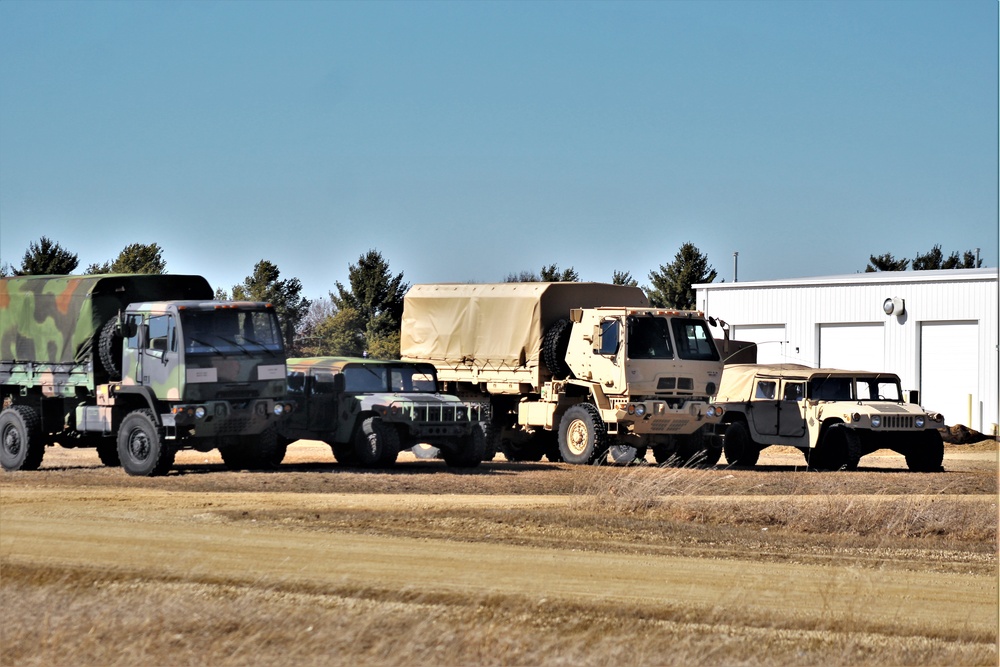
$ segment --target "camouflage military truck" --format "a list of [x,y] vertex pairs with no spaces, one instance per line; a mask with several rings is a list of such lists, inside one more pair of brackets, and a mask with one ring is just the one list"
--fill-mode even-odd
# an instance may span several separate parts
[[578,464],[606,461],[609,454],[619,464],[643,458],[651,447],[657,462],[715,464],[721,455],[721,443],[705,426],[719,421],[722,412],[708,401],[721,377],[723,364],[702,313],[652,308],[640,288],[594,283],[415,284],[405,295],[401,335],[402,359],[433,364],[446,390],[459,396],[490,403],[492,419],[487,455],[499,448],[509,460],[561,460]]
[[767,365],[737,364],[726,366],[716,401],[726,409],[724,421],[719,428],[724,430],[724,453],[729,464],[742,467],[755,465],[762,449],[770,445],[794,446],[802,451],[809,467],[821,470],[856,469],[862,456],[880,449],[890,449],[903,455],[910,471],[935,472],[942,469],[943,445],[938,429],[944,422],[939,413],[927,413],[918,406],[904,402],[899,378],[895,374],[811,368],[797,365]]
[[269,467],[280,455],[274,426],[290,405],[285,400],[285,355],[274,308],[264,303],[211,301],[215,293],[203,277],[183,275],[98,275],[90,276],[31,276],[0,279],[0,390],[4,406],[0,416],[0,464],[7,471],[38,469],[47,445],[94,448],[105,465],[121,465],[129,475],[164,475],[171,467],[177,450],[190,448],[205,452],[218,447],[229,468]]
[[435,446],[448,465],[456,467],[476,467],[483,458],[485,446],[485,407],[479,402],[466,403],[455,397],[439,393],[434,366],[427,364],[350,358],[317,357],[288,359],[288,396],[296,402],[296,409],[290,419],[278,428],[284,445],[301,438],[322,440],[330,444],[337,462],[365,467],[387,467],[395,463],[399,452],[423,444]]

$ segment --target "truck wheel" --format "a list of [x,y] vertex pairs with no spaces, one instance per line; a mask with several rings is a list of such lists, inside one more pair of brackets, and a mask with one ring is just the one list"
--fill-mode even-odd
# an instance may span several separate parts
[[544,454],[544,450],[532,439],[515,441],[510,439],[502,439],[500,448],[506,459],[511,462],[536,462],[540,461]]
[[555,379],[563,379],[571,376],[571,370],[565,360],[571,332],[572,322],[566,319],[560,319],[548,328],[543,338],[541,352],[543,362]]
[[441,455],[448,466],[459,468],[472,468],[478,466],[483,459],[487,444],[486,424],[481,424],[474,425],[468,438],[457,440],[458,449],[441,449]]
[[656,442],[652,445],[652,449],[655,462],[659,465],[667,464],[674,455],[674,447],[673,442],[670,436],[665,436],[666,442],[662,441]]
[[559,446],[564,462],[575,464],[588,464],[599,460],[605,456],[609,447],[605,423],[596,407],[588,403],[582,403],[567,409],[560,422]]
[[44,453],[45,444],[42,438],[40,417],[33,407],[22,405],[13,405],[0,412],[0,464],[5,471],[36,470],[40,467]]
[[98,344],[99,355],[102,366],[107,373],[110,380],[115,381],[121,380],[122,374],[121,363],[123,348],[123,338],[119,327],[117,318],[112,318],[105,323],[99,335]]
[[726,459],[729,465],[740,468],[751,468],[758,462],[760,454],[760,448],[751,438],[746,425],[738,421],[729,424],[725,431],[723,447]]
[[117,467],[121,465],[121,461],[118,452],[116,441],[110,438],[101,438],[96,445],[96,449],[100,460],[103,465],[110,467]]
[[239,444],[220,447],[219,452],[228,470],[274,470],[280,465],[286,453],[287,447],[287,442],[280,439],[274,427],[269,427],[259,434],[250,436],[241,436],[237,438]]
[[357,459],[357,464],[363,467],[388,467],[394,465],[400,449],[400,442],[398,434],[394,428],[385,424],[378,416],[372,416],[364,419],[356,430],[354,440],[354,448]]
[[676,447],[676,457],[670,460],[673,464],[681,467],[702,468],[708,468],[716,465],[721,457],[722,451],[713,437],[706,436],[703,427],[694,433],[675,436]]
[[834,471],[841,470],[856,470],[860,459],[860,440],[857,434],[843,423],[836,423],[827,427],[818,444],[811,452],[809,463],[811,467],[820,470]]
[[134,476],[156,476],[165,475],[173,464],[175,452],[163,439],[161,429],[157,426],[153,412],[147,409],[140,409],[129,413],[124,419],[118,433],[117,448],[122,467],[127,474]]
[[500,450],[502,430],[499,424],[495,424],[491,421],[483,424],[484,430],[484,436],[486,440],[483,455],[483,461],[492,461]]
[[907,466],[912,472],[943,472],[943,441],[940,433],[935,429],[924,431],[912,445],[905,455]]

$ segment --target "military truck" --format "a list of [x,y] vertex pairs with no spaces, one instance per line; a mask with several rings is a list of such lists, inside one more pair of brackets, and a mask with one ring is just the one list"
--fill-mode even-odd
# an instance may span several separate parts
[[0,464],[7,471],[38,469],[47,445],[94,448],[105,465],[120,465],[129,475],[163,475],[170,469],[178,449],[219,450],[229,468],[268,467],[280,456],[275,427],[291,404],[285,401],[285,354],[274,307],[260,302],[213,302],[214,292],[203,277],[188,275],[29,276],[0,279],[0,393],[4,405],[0,417]]
[[498,449],[510,460],[539,460],[543,457],[579,464],[607,461],[609,450],[615,463],[643,460],[651,447],[657,462],[715,464],[721,455],[721,443],[705,426],[720,421],[721,410],[709,402],[721,377],[723,364],[702,313],[653,308],[640,288],[596,283],[505,283],[501,284],[414,284],[405,296],[401,333],[401,355],[404,360],[434,364],[446,392],[490,404],[491,420],[487,457]]
[[400,451],[411,449],[417,445],[429,445],[437,449],[447,464],[454,467],[476,467],[484,457],[487,411],[481,403],[462,401],[456,397],[439,393],[435,369],[429,364],[359,358],[314,357],[289,359],[287,363],[288,397],[296,402],[296,409],[289,420],[278,428],[284,446],[298,439],[320,439],[331,446],[335,458],[340,464],[365,467],[387,467],[394,464]]
[[943,424],[943,416],[905,402],[899,377],[892,373],[813,368],[799,365],[735,364],[726,366],[716,399],[725,409],[724,422],[718,426],[724,433],[724,452],[728,463],[742,468],[756,465],[761,450],[771,445],[794,446],[802,451],[810,468],[821,470],[855,470],[862,457],[880,449],[890,449],[903,455],[910,471],[934,472],[942,470],[943,444],[938,428]]

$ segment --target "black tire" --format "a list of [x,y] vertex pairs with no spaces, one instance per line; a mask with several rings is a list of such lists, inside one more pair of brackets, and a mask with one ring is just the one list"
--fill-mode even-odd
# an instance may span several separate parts
[[559,448],[564,461],[573,464],[589,464],[601,460],[606,456],[609,445],[606,427],[598,409],[589,403],[580,403],[568,409],[560,420],[559,435]]
[[148,409],[140,409],[127,414],[118,430],[117,448],[122,468],[128,474],[134,476],[158,476],[165,475],[173,465],[175,450],[164,441],[162,429],[156,424],[154,413]]
[[925,430],[907,452],[905,458],[909,470],[915,472],[943,472],[943,441],[940,433],[935,429]]
[[817,447],[812,450],[809,459],[809,466],[818,470],[825,471],[856,470],[860,460],[860,439],[854,431],[842,423],[836,423],[827,427],[821,437]]
[[541,352],[543,362],[555,379],[565,379],[571,375],[571,370],[565,360],[565,356],[567,351],[572,327],[572,321],[562,318],[549,327],[543,338]]
[[675,448],[672,439],[669,439],[668,442],[659,442],[652,445],[652,450],[655,462],[659,465],[668,464],[674,456]]
[[122,376],[121,364],[123,348],[123,337],[121,333],[117,318],[112,318],[107,321],[102,328],[98,341],[98,348],[101,364],[111,381],[121,380]]
[[369,468],[389,467],[395,464],[401,446],[398,433],[393,427],[384,423],[380,417],[372,416],[364,419],[356,428],[353,440],[355,454],[358,466]]
[[459,468],[475,468],[484,460],[484,455],[487,445],[487,424],[474,424],[470,434],[467,438],[458,440],[458,449],[454,450],[441,449],[442,457],[448,466]]
[[760,454],[760,448],[751,438],[747,427],[744,423],[737,421],[728,425],[726,429],[723,448],[726,460],[729,465],[740,468],[751,468],[757,464]]
[[34,408],[24,405],[13,405],[0,412],[0,464],[5,471],[36,470],[40,467],[44,454],[45,444],[42,437],[40,416]]
[[268,427],[259,434],[237,437],[238,444],[220,447],[219,451],[227,468],[231,470],[251,470],[264,471],[278,469],[286,453],[288,442],[279,437],[274,427]]
[[483,425],[485,441],[483,456],[482,461],[492,461],[500,450],[501,440],[502,428],[491,420]]
[[354,446],[352,442],[346,443],[329,443],[335,460],[340,464],[346,466],[358,466],[357,457],[355,453]]
[[722,451],[714,437],[706,435],[703,427],[691,434],[674,436],[676,444],[676,456],[669,459],[669,463],[680,467],[699,468],[708,468],[716,465],[721,457]]
[[96,449],[100,460],[102,464],[108,467],[117,467],[121,465],[121,462],[117,447],[117,442],[111,438],[101,438],[96,445]]
[[515,462],[540,462],[544,454],[544,450],[534,438],[529,438],[525,440],[502,439],[500,449],[508,461]]

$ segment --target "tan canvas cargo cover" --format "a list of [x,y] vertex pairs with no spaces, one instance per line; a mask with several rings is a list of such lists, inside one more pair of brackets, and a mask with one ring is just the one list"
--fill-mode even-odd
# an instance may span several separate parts
[[545,330],[558,320],[568,318],[571,309],[603,307],[648,307],[649,303],[641,288],[599,283],[502,283],[498,284],[425,284],[412,286],[405,296],[401,336],[401,354],[403,358],[485,367],[538,367],[541,343]]

